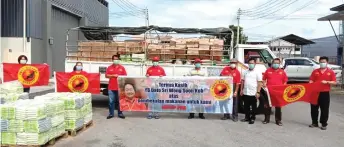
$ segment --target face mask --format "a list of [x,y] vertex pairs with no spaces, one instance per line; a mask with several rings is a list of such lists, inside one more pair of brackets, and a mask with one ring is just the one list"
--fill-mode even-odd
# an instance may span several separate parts
[[200,68],[201,66],[201,64],[200,63],[196,63],[195,66],[196,68]]
[[28,62],[25,60],[20,60],[20,64],[26,64]]
[[157,66],[158,64],[158,62],[153,62],[153,66]]
[[274,64],[273,63],[272,68],[277,69],[279,68],[280,64]]
[[327,63],[320,63],[320,68],[326,68],[327,67]]
[[250,70],[254,69],[255,65],[256,64],[249,64],[248,67],[249,65],[249,69],[252,69]]
[[76,70],[79,71],[80,71],[84,68],[81,66],[76,66]]
[[231,69],[232,68],[236,68],[236,64],[230,64]]
[[119,64],[120,61],[118,60],[113,60],[113,62],[115,65]]

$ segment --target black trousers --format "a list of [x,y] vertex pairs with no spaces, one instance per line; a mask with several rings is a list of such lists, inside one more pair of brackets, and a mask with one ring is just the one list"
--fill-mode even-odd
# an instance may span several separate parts
[[[251,96],[245,95],[243,97],[244,103],[245,115],[245,119],[250,120],[254,120],[256,119],[257,105],[257,100],[255,96]],[[252,112],[251,110],[252,108]]]
[[329,124],[327,123],[329,116],[330,98],[330,93],[328,92],[320,92],[318,100],[318,104],[316,105],[312,105],[311,103],[311,110],[312,124],[318,124],[319,109],[319,107],[321,112],[320,115],[320,123],[323,124],[321,125],[325,127]]
[[23,92],[25,92],[29,93],[30,92],[30,88],[23,88]]
[[[268,122],[270,121],[271,109],[273,108],[269,107],[269,104],[268,103],[264,105],[265,109],[264,114],[265,114],[265,118],[264,120]],[[280,107],[275,107],[275,120],[276,122],[280,122],[282,119],[282,112]]]

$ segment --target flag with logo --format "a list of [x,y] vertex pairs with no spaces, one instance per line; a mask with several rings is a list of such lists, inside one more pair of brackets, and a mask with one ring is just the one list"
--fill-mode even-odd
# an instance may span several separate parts
[[305,102],[313,104],[317,104],[318,100],[319,92],[320,94],[322,85],[319,83],[308,83],[306,84],[295,84],[279,85],[267,86],[270,98],[271,104],[272,106],[277,107],[282,107],[291,103],[298,102],[302,101]]
[[55,76],[56,80],[55,85],[56,83],[56,92],[71,92],[88,93],[99,94],[100,92],[100,74],[98,73],[89,73],[83,72],[79,73],[73,72],[65,73],[67,72],[55,72]]
[[23,64],[7,63],[3,63],[3,70],[4,82],[18,80],[21,84],[22,82],[23,87],[26,88],[34,86],[39,86],[48,85],[49,83],[50,74],[49,69],[49,65],[45,64]]

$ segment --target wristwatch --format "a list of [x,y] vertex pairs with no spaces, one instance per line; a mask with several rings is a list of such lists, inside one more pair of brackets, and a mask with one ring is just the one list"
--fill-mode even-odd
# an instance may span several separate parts
[[257,94],[260,94],[260,92],[257,92]]

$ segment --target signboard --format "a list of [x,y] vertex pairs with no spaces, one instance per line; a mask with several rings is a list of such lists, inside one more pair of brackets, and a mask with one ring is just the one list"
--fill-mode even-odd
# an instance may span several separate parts
[[120,102],[120,109],[123,111],[136,111],[159,112],[196,113],[232,113],[232,109],[233,101],[232,103],[233,86],[231,77],[187,77],[182,77],[120,77],[118,78]]

